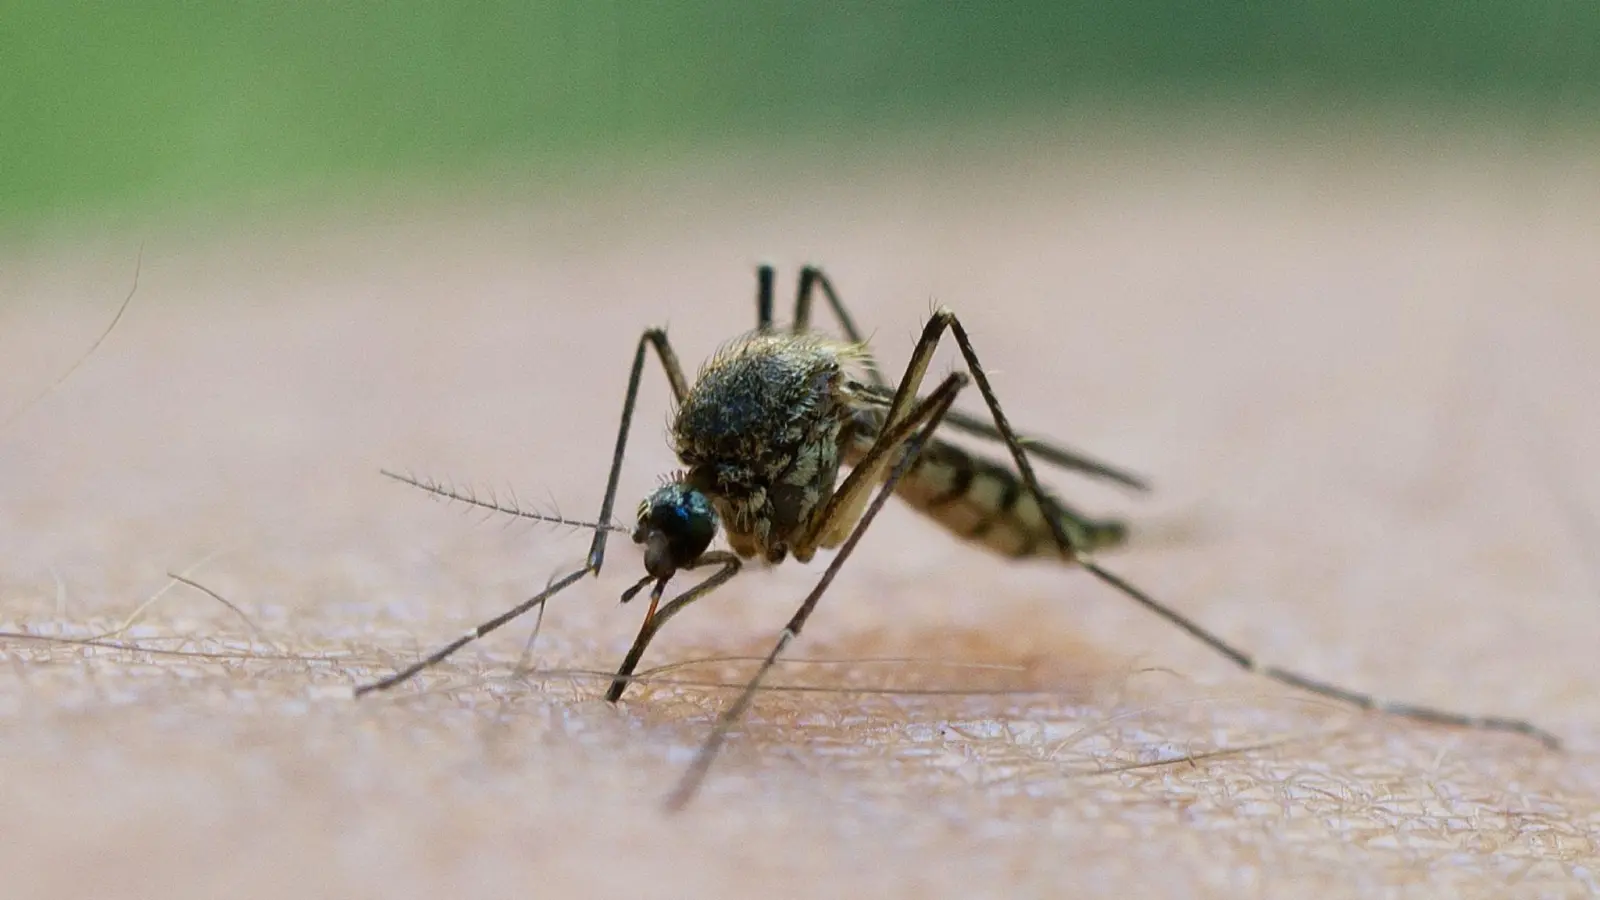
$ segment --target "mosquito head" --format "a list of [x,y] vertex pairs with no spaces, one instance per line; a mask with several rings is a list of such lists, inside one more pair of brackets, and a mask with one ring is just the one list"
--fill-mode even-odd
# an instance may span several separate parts
[[633,532],[633,541],[645,545],[645,566],[649,574],[663,583],[678,570],[694,562],[707,548],[716,534],[717,518],[710,501],[702,492],[680,481],[670,481],[655,490],[640,504],[637,525]]

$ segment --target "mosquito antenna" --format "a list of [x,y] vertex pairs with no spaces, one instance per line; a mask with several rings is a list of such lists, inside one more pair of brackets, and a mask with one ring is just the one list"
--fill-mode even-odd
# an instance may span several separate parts
[[382,475],[424,491],[442,500],[456,502],[487,511],[492,514],[499,514],[566,527],[623,533],[628,533],[631,529],[616,523],[598,523],[528,510],[522,507],[514,494],[509,502],[500,501],[497,494],[486,500],[469,490],[464,492],[432,480],[386,470],[379,470]]

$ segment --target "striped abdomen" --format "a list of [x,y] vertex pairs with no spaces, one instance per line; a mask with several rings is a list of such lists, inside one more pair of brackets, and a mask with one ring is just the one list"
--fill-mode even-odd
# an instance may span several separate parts
[[[1012,468],[972,454],[956,445],[934,437],[925,445],[916,462],[896,486],[896,496],[956,534],[1008,557],[1053,556],[1059,554],[1045,516],[1059,519],[1067,536],[1078,548],[1090,552],[1123,543],[1127,528],[1121,521],[1089,519],[1047,493],[1043,509]],[[871,447],[872,436],[863,434],[851,442],[846,461],[854,465]]]

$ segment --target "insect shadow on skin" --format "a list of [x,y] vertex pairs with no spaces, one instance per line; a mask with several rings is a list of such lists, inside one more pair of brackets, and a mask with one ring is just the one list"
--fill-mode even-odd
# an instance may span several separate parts
[[[758,269],[757,328],[719,349],[690,384],[664,331],[647,328],[636,346],[604,498],[595,523],[570,520],[489,504],[411,477],[384,473],[437,495],[529,518],[595,529],[586,565],[552,582],[545,590],[389,677],[355,688],[356,696],[394,687],[525,613],[602,566],[609,534],[630,531],[610,519],[646,357],[654,349],[677,403],[669,436],[683,466],[642,501],[630,536],[644,547],[645,575],[621,594],[624,604],[651,587],[645,618],[605,697],[619,701],[647,646],[667,621],[738,574],[745,560],[809,562],[820,548],[837,551],[744,688],[718,719],[666,804],[671,811],[685,807],[776,661],[801,632],[819,601],[889,496],[896,495],[961,538],[1013,559],[1049,557],[1077,565],[1244,669],[1292,687],[1365,709],[1441,725],[1514,732],[1559,748],[1557,738],[1523,719],[1477,716],[1387,701],[1260,662],[1095,562],[1092,553],[1122,544],[1128,534],[1123,521],[1087,517],[1040,487],[1030,459],[1145,491],[1142,479],[1065,447],[1015,432],[999,403],[965,329],[954,312],[940,308],[927,321],[899,383],[891,385],[878,368],[829,279],[815,266],[802,269],[791,327],[781,331],[774,324],[774,270]],[[934,354],[945,335],[953,336],[967,371],[952,371],[926,395],[918,396]],[[937,435],[944,426],[1004,444],[1014,468],[973,454]],[[811,304],[819,289],[847,337],[831,339],[810,329]],[[988,421],[951,409],[956,396],[970,384],[976,385],[989,413]],[[676,573],[712,567],[717,571],[664,604],[660,600]],[[709,549],[720,529],[732,551]]]

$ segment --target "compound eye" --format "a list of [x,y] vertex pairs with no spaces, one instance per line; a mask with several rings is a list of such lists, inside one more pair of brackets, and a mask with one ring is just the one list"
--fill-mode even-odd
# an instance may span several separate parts
[[681,483],[669,483],[654,491],[641,506],[638,525],[634,533],[634,541],[646,544],[645,562],[647,571],[658,578],[669,578],[677,570],[693,563],[707,548],[715,536],[717,525],[715,513],[708,499],[700,492]]

